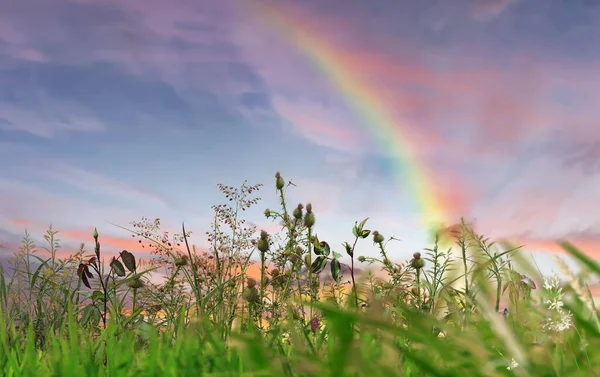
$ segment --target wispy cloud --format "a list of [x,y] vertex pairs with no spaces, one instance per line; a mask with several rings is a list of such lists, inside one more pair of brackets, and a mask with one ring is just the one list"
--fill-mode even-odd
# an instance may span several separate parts
[[[371,126],[317,65],[257,14],[248,11],[247,2],[177,1],[75,1],[51,3],[35,0],[26,6],[14,1],[2,9],[0,22],[0,158],[13,161],[0,180],[0,221],[5,229],[50,223],[73,232],[108,221],[125,224],[144,215],[192,222],[204,231],[199,219],[209,219],[212,201],[220,199],[213,185],[218,182],[237,183],[248,177],[268,183],[276,169],[300,185],[290,190],[292,202],[313,202],[321,226],[330,226],[329,235],[342,239],[347,225],[362,216],[379,217],[382,231],[401,237],[404,230],[413,237],[400,249],[417,247],[423,233],[413,223],[418,217],[401,171],[395,170],[388,152],[370,133]],[[395,2],[349,0],[341,8],[336,1],[273,2],[291,18],[321,37],[340,59],[336,62],[369,90],[366,106],[383,108],[395,121],[399,131],[398,145],[410,144],[415,150],[415,168],[427,174],[453,217],[476,218],[483,232],[498,237],[516,235],[541,244],[564,236],[587,243],[581,232],[600,235],[600,227],[592,211],[600,184],[597,179],[600,136],[597,125],[600,82],[596,77],[600,28],[593,20],[600,8],[551,0],[542,4],[533,0],[482,0]],[[265,189],[263,206],[277,206],[277,198],[266,200],[272,192]],[[261,210],[248,216],[255,222],[263,221]]]

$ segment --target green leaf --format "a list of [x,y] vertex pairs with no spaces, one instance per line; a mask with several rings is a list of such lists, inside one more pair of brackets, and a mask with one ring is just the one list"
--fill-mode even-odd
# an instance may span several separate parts
[[326,252],[320,244],[315,244],[314,247],[314,253],[317,255],[322,255]]
[[125,266],[131,272],[135,272],[136,268],[136,263],[135,256],[131,253],[125,250],[123,250],[120,254],[121,257]]
[[319,274],[326,266],[327,261],[326,257],[322,256],[320,256],[316,258],[316,260],[312,263],[311,268],[311,272],[315,274]]
[[559,244],[566,252],[572,256],[581,263],[583,264],[589,269],[596,274],[600,275],[600,264],[599,264],[587,256],[572,244],[566,241],[561,241]]
[[90,320],[92,313],[92,312],[94,308],[92,304],[88,305],[84,308],[80,322],[84,325]]
[[110,264],[110,266],[116,274],[116,275],[120,277],[124,277],[125,275],[125,270],[122,263],[118,260],[113,257],[113,259]]
[[358,226],[359,231],[362,232],[364,226],[368,220],[370,218],[365,218]]
[[330,246],[329,246],[327,242],[321,240],[320,245],[323,251],[323,254],[321,255],[329,256],[331,252]]
[[334,258],[338,259],[342,257],[343,256],[339,253],[335,251],[332,252]]
[[337,282],[339,282],[340,278],[341,267],[340,263],[337,259],[333,259],[330,264],[331,272],[333,279]]
[[360,232],[359,234],[359,230],[356,224],[356,222],[354,226],[353,227],[353,231],[352,229],[353,235],[357,238],[359,238]]
[[353,252],[352,247],[348,244],[350,243],[344,242],[343,247],[344,245],[347,254],[351,257],[353,257]]
[[92,311],[92,316],[95,322],[94,325],[98,325],[100,321],[101,317],[101,314],[99,308],[95,307],[94,307]]
[[95,290],[92,295],[92,299],[95,301],[103,301],[104,297],[104,295],[101,291]]
[[370,235],[371,231],[369,230],[362,230],[361,234],[361,238],[365,239]]

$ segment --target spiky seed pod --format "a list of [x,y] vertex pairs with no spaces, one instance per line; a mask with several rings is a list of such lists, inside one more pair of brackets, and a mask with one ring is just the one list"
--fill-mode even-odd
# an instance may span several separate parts
[[258,291],[255,286],[251,288],[248,288],[244,289],[243,295],[244,299],[250,303],[258,303],[260,300]]
[[275,176],[276,180],[276,189],[279,191],[283,189],[285,185],[285,181],[284,180],[281,176],[279,172],[277,172]]
[[270,209],[265,209],[264,213],[265,217],[269,218],[271,214],[271,213]]
[[378,244],[381,244],[384,240],[384,236],[382,235],[377,231],[373,231],[373,241]]
[[306,206],[306,211],[307,211],[304,218],[304,225],[309,228],[313,227],[315,223],[315,217],[313,212],[312,211],[312,205],[313,204],[309,203]]
[[186,257],[182,257],[180,258],[176,258],[175,261],[175,265],[178,267],[182,267],[186,265],[187,265],[187,259]]
[[266,231],[262,230],[260,234],[260,238],[257,244],[257,245],[258,250],[262,253],[264,253],[269,250],[268,234]]
[[418,252],[417,252],[413,254],[413,259],[411,262],[411,267],[415,268],[416,269],[421,269],[425,266],[425,262],[422,258],[421,260],[421,254]]
[[127,283],[130,288],[134,289],[138,289],[143,287],[144,286],[143,281],[139,278],[134,278],[136,279],[129,280],[128,283]]
[[293,214],[294,218],[297,220],[301,219],[303,214],[303,206],[302,204],[298,204],[297,208],[294,209]]

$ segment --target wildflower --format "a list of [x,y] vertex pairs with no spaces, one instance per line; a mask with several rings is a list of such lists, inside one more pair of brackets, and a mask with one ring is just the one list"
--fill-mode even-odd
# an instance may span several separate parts
[[548,331],[562,332],[568,329],[572,326],[572,314],[569,312],[564,310],[563,295],[558,278],[556,276],[551,279],[545,278],[544,283],[544,287],[548,292],[549,298],[544,301],[549,310],[555,311],[558,315],[557,319],[549,317],[542,323],[543,330]]
[[512,370],[518,367],[519,365],[517,361],[513,358],[512,357],[510,364],[506,369],[508,370]]
[[311,332],[316,333],[320,328],[320,322],[318,318],[319,317],[314,317],[310,322],[310,328]]
[[562,298],[560,295],[559,297],[555,297],[551,299],[546,300],[545,302],[550,310],[555,310],[560,312],[563,306],[563,301],[560,299]]
[[556,289],[560,291],[561,290],[560,283],[559,279],[557,275],[555,275],[551,278],[547,277],[544,277],[544,282],[543,286],[545,290],[550,291],[554,290]]

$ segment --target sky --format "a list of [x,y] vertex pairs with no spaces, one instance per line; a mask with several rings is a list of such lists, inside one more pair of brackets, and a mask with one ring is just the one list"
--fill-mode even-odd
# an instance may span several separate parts
[[[368,227],[401,240],[388,245],[392,259],[409,259],[412,253],[431,246],[409,170],[417,171],[434,190],[439,206],[452,223],[463,217],[474,222],[477,231],[494,239],[508,237],[526,245],[543,271],[550,271],[556,239],[568,239],[593,258],[600,259],[600,128],[598,123],[600,94],[600,44],[600,2],[593,0],[371,0],[281,0],[265,2],[260,0],[102,0],[0,1],[0,202],[0,254],[12,255],[26,229],[40,241],[49,223],[58,230],[66,255],[84,241],[91,248],[93,227],[97,227],[107,251],[129,250],[143,257],[146,252],[128,234],[110,223],[126,226],[142,217],[161,218],[165,229],[178,231],[181,223],[194,232],[192,242],[204,246],[212,217],[211,206],[226,201],[215,185],[265,184],[258,194],[263,199],[244,216],[260,228],[273,232],[277,227],[263,217],[264,208],[278,208],[273,176],[277,170],[295,185],[288,192],[291,204],[311,202],[317,218],[317,234],[341,251],[341,242],[352,240],[352,224],[369,216]],[[319,65],[310,42],[304,49],[278,27],[265,9],[271,10],[298,33],[309,32],[326,52],[335,52],[334,68],[346,72],[372,95],[359,106],[341,83]],[[394,130],[375,135],[379,126],[359,112],[360,108],[386,114]],[[359,246],[358,254],[374,256],[378,253],[370,240]],[[411,158],[397,159],[409,151]]]

